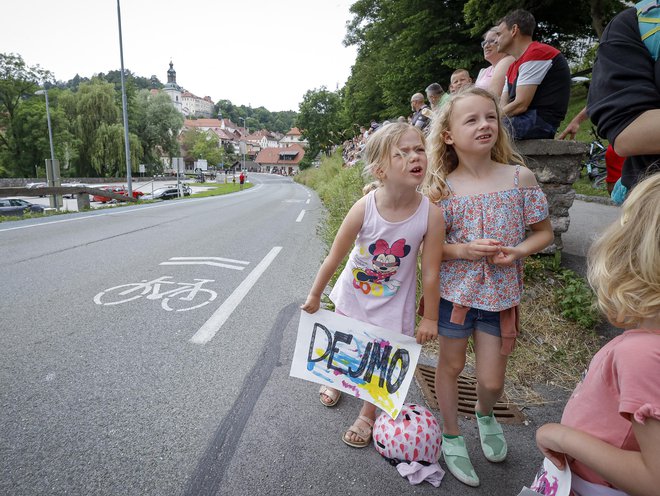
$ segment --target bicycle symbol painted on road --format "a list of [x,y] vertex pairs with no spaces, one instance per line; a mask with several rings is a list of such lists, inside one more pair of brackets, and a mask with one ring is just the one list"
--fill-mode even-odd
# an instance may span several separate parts
[[[146,299],[153,300],[161,299],[161,305],[164,310],[182,312],[192,310],[206,305],[216,299],[217,295],[215,291],[201,287],[206,283],[215,281],[204,279],[194,279],[194,283],[177,282],[169,280],[173,276],[163,276],[150,281],[144,280],[138,283],[125,284],[109,288],[97,294],[93,299],[96,304],[109,306],[123,304],[146,296]],[[161,292],[161,285],[174,285],[177,287]]]

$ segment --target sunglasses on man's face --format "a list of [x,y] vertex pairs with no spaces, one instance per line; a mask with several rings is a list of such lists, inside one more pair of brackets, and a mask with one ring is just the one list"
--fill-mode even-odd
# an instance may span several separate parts
[[497,40],[485,40],[481,42],[481,47],[484,48],[489,45],[497,45]]

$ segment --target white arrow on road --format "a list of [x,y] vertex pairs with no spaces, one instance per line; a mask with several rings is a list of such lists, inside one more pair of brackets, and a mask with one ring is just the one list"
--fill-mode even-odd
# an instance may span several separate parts
[[[216,257],[172,257],[166,262],[162,262],[158,265],[207,265],[232,269],[235,270],[244,270],[245,266],[231,265],[228,263],[236,264],[249,265],[250,262]],[[223,262],[229,262],[227,263],[221,263]]]

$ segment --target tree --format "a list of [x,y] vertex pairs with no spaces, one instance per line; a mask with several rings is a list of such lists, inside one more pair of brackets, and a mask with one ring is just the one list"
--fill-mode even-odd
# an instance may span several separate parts
[[503,0],[496,2],[490,2],[486,0],[468,0],[465,5],[465,21],[473,26],[472,30],[473,34],[480,34],[484,32],[508,12],[517,8],[521,8],[527,10],[533,14],[537,22],[534,38],[557,47],[570,59],[574,59],[579,53],[575,51],[573,47],[576,40],[595,36],[599,39],[607,22],[626,6],[621,0],[593,0],[569,3],[565,0],[547,0],[543,2],[538,2],[531,0]]
[[358,56],[346,86],[345,97],[345,108],[347,116],[353,124],[366,124],[372,119],[384,120],[410,114],[410,97],[417,92],[422,92],[431,82],[438,82],[447,88],[451,73],[458,68],[464,68],[474,74],[483,61],[479,43],[479,36],[471,34],[463,19],[463,6],[466,0],[446,0],[442,2],[431,2],[419,0],[359,0],[349,8],[354,17],[349,22],[344,44],[358,46]]
[[236,124],[242,126],[243,124],[242,117],[246,120],[245,124],[250,130],[265,129],[282,133],[288,132],[294,124],[297,112],[289,111],[271,112],[263,107],[255,109],[241,105],[242,106],[234,106],[231,101],[222,99],[217,102],[215,108],[219,118],[227,118]]
[[[22,175],[25,171],[25,164],[24,151],[20,144],[24,140],[15,121],[18,115],[20,106],[24,98],[34,95],[40,84],[51,82],[53,77],[50,72],[37,66],[27,66],[20,55],[0,53],[0,171],[12,175]],[[34,170],[33,166],[30,171]]]
[[168,95],[164,93],[151,94],[149,90],[143,90],[137,95],[135,109],[137,114],[135,118],[136,124],[134,130],[140,140],[144,154],[144,161],[151,164],[160,162],[160,157],[164,156],[170,158],[179,155],[179,143],[177,138],[184,123],[183,115],[175,109]]
[[[126,158],[124,139],[124,130],[123,125],[118,123],[110,124],[102,122],[94,135],[94,141],[90,150],[91,164],[99,175],[106,177],[118,177],[126,174]],[[134,134],[130,132],[129,137],[131,160],[131,169],[137,169],[137,165],[142,154],[142,150],[138,137]]]
[[192,161],[200,159],[205,159],[209,164],[216,165],[224,162],[226,158],[225,150],[223,148],[217,135],[210,131],[202,131],[195,129],[191,129],[184,132],[182,137],[184,153],[184,159],[187,161]]
[[344,122],[342,110],[342,104],[339,94],[327,90],[324,86],[317,90],[307,90],[300,105],[297,125],[301,130],[302,135],[309,141],[310,148],[308,152],[314,157],[319,150],[329,155],[332,147],[341,144],[344,139]]
[[[51,158],[47,121],[45,97],[26,98],[17,109],[12,126],[16,137],[16,145],[20,152],[19,158],[14,158],[14,175],[21,177],[27,177],[45,175],[45,159]],[[49,90],[49,104],[53,142],[55,157],[59,160],[62,176],[66,176],[71,163],[77,159],[77,146],[75,138],[70,131],[70,124],[66,115],[62,108],[58,105],[60,90],[53,88]]]
[[[76,96],[76,134],[80,141],[80,158],[77,164],[78,176],[87,177],[95,170],[100,173],[99,168],[99,156],[97,138],[97,133],[104,124],[108,126],[119,123],[119,111],[116,105],[116,95],[113,85],[98,79],[94,79],[89,83],[81,83]],[[107,134],[101,142],[104,148],[109,147]],[[97,165],[92,167],[92,154],[96,156],[95,160]]]

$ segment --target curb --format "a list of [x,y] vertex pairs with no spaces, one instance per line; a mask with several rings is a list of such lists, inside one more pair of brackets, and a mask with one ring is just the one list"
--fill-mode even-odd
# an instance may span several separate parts
[[597,196],[590,196],[576,193],[575,198],[577,200],[605,205],[613,206],[615,207],[617,206],[610,198]]

